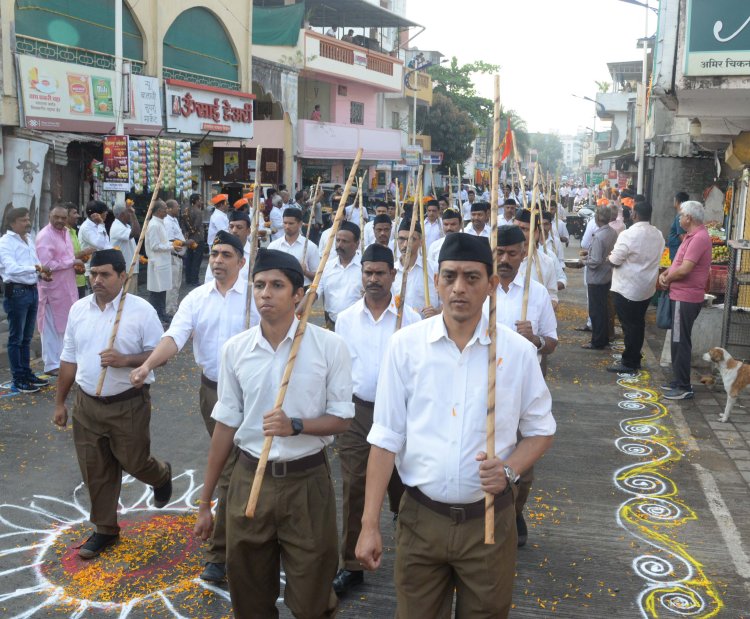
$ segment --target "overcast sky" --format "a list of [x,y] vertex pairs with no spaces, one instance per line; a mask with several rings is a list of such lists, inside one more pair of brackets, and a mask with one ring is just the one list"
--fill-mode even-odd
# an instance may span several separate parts
[[[412,41],[413,46],[426,50],[437,50],[449,57],[456,56],[460,64],[481,60],[500,65],[501,101],[504,107],[513,109],[526,120],[530,131],[571,134],[593,122],[595,104],[570,96],[574,94],[594,98],[597,91],[595,80],[611,81],[606,63],[642,59],[642,51],[637,48],[637,40],[644,36],[646,9],[617,0],[462,0],[448,3],[431,0],[407,0],[406,16],[427,29]],[[475,76],[479,94],[489,98],[493,96],[493,76]],[[649,10],[649,36],[656,29],[656,14]]]

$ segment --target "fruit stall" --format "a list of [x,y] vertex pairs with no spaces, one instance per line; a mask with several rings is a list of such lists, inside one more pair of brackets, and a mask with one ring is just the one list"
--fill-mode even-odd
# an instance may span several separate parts
[[727,278],[727,273],[729,258],[729,250],[727,243],[726,231],[723,227],[723,222],[715,221],[710,221],[705,224],[712,241],[712,258],[709,276],[706,287],[706,292],[717,296],[722,296],[725,294]]

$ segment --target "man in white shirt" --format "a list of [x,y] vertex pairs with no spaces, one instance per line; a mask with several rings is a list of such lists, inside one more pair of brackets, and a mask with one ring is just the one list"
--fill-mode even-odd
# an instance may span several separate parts
[[[112,247],[104,222],[105,217],[108,211],[107,205],[100,201],[92,200],[86,205],[86,218],[79,228],[78,233],[78,238],[81,250],[88,250],[92,253],[98,250],[107,249]],[[87,262],[86,271],[87,277],[89,273],[89,267]]]
[[625,348],[620,362],[606,368],[611,372],[630,374],[636,374],[641,366],[641,352],[645,331],[645,315],[651,299],[655,292],[660,259],[665,245],[664,238],[660,230],[650,224],[652,208],[649,202],[640,202],[635,204],[633,215],[634,223],[631,227],[620,234],[609,257],[609,261],[613,266],[611,288],[615,309],[623,331]]
[[[408,272],[405,295],[403,302],[417,310],[425,318],[436,315],[440,310],[440,301],[436,291],[434,279],[435,273],[429,263],[421,254],[421,227],[417,221],[411,239],[409,235],[411,220],[405,216],[401,221],[397,237],[399,256],[395,266],[397,271],[392,290],[395,296],[400,297],[404,273]],[[407,243],[411,243],[410,264],[405,266],[407,247]],[[424,272],[425,268],[427,272],[427,292],[425,292],[425,283]]]
[[323,298],[325,321],[329,330],[334,330],[338,313],[353,305],[362,296],[361,277],[361,261],[357,251],[359,244],[360,232],[359,227],[350,222],[344,221],[340,226],[335,239],[336,257],[328,260],[321,278],[316,295]]
[[372,221],[367,223],[373,223],[372,227],[373,233],[372,242],[366,245],[366,248],[373,244],[377,244],[390,249],[392,252],[396,247],[393,229],[393,223],[387,214],[377,214]]
[[48,281],[52,281],[51,271],[41,266],[33,241],[28,237],[32,227],[28,209],[16,208],[7,212],[6,219],[8,230],[0,239],[0,273],[5,285],[4,307],[8,320],[8,330],[7,350],[12,377],[12,391],[32,394],[49,383],[34,374],[30,366],[30,343],[33,336],[38,310],[38,295],[37,282],[40,277]]
[[[367,491],[361,533],[356,552],[365,569],[377,569],[383,557],[379,523],[381,504],[395,462],[406,489],[399,514],[394,578],[397,596],[397,614],[401,617],[440,617],[451,604],[454,593],[457,617],[506,617],[510,611],[516,552],[513,501],[518,477],[537,461],[550,446],[555,429],[550,396],[538,365],[534,346],[519,335],[501,326],[497,329],[495,402],[503,405],[495,426],[496,456],[486,455],[487,391],[477,385],[478,376],[486,377],[489,343],[487,319],[482,316],[482,305],[497,283],[491,279],[493,257],[487,239],[456,233],[445,239],[439,258],[438,287],[445,312],[409,327],[392,336],[378,379],[373,425],[367,440],[372,444],[367,473]],[[484,544],[485,492],[494,495],[495,545]],[[516,446],[516,433],[519,427],[524,438]]]
[[345,206],[345,216],[346,220],[360,227],[360,221],[361,217],[364,217],[365,223],[368,219],[368,214],[366,208],[363,206],[360,213],[359,201],[356,195],[351,205]]
[[568,247],[569,238],[569,234],[566,227],[565,220],[567,215],[565,211],[564,207],[559,207],[555,200],[551,200],[549,206],[549,211],[553,217],[553,229],[554,233],[565,246]]
[[469,193],[473,193],[473,191],[469,190],[468,192],[467,189],[465,185],[461,185],[460,196],[460,200],[462,204],[468,200],[469,200]]
[[471,207],[471,223],[464,228],[464,232],[476,236],[481,236],[487,238],[490,236],[490,227],[487,222],[489,218],[489,204],[486,202],[474,202]]
[[440,250],[444,242],[448,235],[462,232],[462,221],[461,216],[457,210],[453,209],[448,209],[443,212],[442,220],[443,228],[443,236],[428,246],[428,261],[434,273],[438,271],[438,258]]
[[388,207],[386,202],[379,202],[375,207],[374,214],[375,212],[375,217],[366,222],[364,229],[364,243],[366,247],[376,242],[375,237],[374,224],[375,226],[375,218],[380,215],[388,215]]
[[183,258],[187,250],[185,243],[186,241],[179,224],[178,218],[180,209],[179,204],[176,200],[171,199],[166,201],[167,211],[164,221],[168,239],[172,243],[173,247],[171,253],[171,286],[166,295],[166,314],[172,316],[177,310],[179,302],[179,293],[182,281],[182,272]]
[[[73,413],[73,438],[80,469],[90,497],[91,506],[90,519],[96,530],[78,550],[81,559],[91,559],[120,540],[117,513],[122,475],[124,471],[143,483],[153,487],[154,506],[161,509],[168,504],[172,493],[171,465],[151,456],[149,430],[151,411],[149,388],[155,377],[150,373],[139,388],[132,388],[129,378],[130,369],[141,365],[160,340],[162,328],[156,313],[146,300],[123,291],[126,274],[125,260],[119,250],[109,249],[95,252],[90,261],[93,294],[79,300],[72,306],[66,330],[57,387],[53,422],[61,427],[66,426],[68,417],[65,401],[74,381],[77,385]],[[122,294],[126,294],[114,346],[109,348],[108,343]],[[103,367],[107,371],[99,396],[97,385]]]
[[555,259],[555,263],[558,285],[558,289],[563,290],[567,284],[567,276],[564,270],[564,249],[560,240],[552,231],[552,215],[549,211],[542,214],[542,223],[544,234],[544,244],[540,244],[539,251],[543,251],[546,255]]
[[[304,238],[300,233],[302,221],[302,210],[289,207],[283,214],[284,237],[270,242],[268,249],[275,249],[293,255],[301,264],[304,276],[304,283],[305,289],[311,284],[320,261],[316,244]],[[305,251],[305,242],[307,242],[307,250]],[[304,264],[302,263],[304,254]]]
[[[153,370],[163,365],[180,352],[191,337],[195,362],[201,369],[201,382],[199,392],[199,408],[209,434],[213,434],[215,421],[210,417],[216,402],[221,349],[229,338],[245,330],[247,291],[247,280],[238,277],[245,263],[243,245],[239,238],[225,231],[219,231],[209,254],[209,268],[215,275],[211,281],[192,290],[181,302],[168,329],[155,349],[142,365],[131,372],[130,379],[133,386],[140,387]],[[204,580],[216,583],[224,582],[226,574],[226,494],[232,470],[238,455],[236,451],[229,457],[219,480],[216,519],[206,556],[206,565],[200,577]],[[260,321],[253,303],[250,325],[255,326]]]
[[[362,567],[355,554],[356,543],[360,533],[365,494],[365,478],[370,447],[366,437],[372,426],[375,395],[380,366],[390,337],[395,332],[398,309],[391,288],[395,275],[394,260],[391,250],[378,244],[371,244],[362,255],[362,285],[365,291],[363,298],[339,314],[336,324],[336,331],[345,341],[352,359],[353,399],[355,407],[355,415],[349,430],[337,440],[343,480],[342,537],[339,570],[332,584],[338,596],[364,581]],[[396,515],[403,488],[395,470],[388,485],[390,509]],[[403,310],[402,327],[419,322],[420,316],[407,305]]]
[[276,240],[284,236],[283,219],[283,201],[280,195],[274,193],[271,198],[271,202],[272,206],[269,213],[269,217],[271,229],[271,241]]
[[[247,284],[248,280],[248,272],[250,260],[251,250],[250,236],[251,232],[251,219],[248,213],[241,211],[230,212],[229,233],[238,238],[243,248],[245,263],[241,268],[239,278]],[[212,269],[207,268],[205,273],[204,284],[214,280]]]
[[148,258],[147,277],[147,289],[150,294],[150,301],[156,310],[159,317],[162,321],[168,323],[172,318],[166,314],[166,293],[172,287],[171,253],[174,247],[169,241],[164,223],[167,211],[166,205],[163,201],[159,200],[155,203],[152,215],[147,228],[145,242],[146,254]]
[[[232,474],[227,497],[227,573],[234,617],[273,617],[278,614],[279,568],[282,556],[288,588],[294,593],[283,598],[294,617],[334,617],[337,603],[332,584],[337,566],[336,502],[325,451],[336,435],[346,432],[354,415],[350,356],[341,337],[309,323],[300,341],[293,374],[282,408],[274,405],[299,325],[294,311],[304,296],[302,271],[297,258],[279,251],[260,249],[253,268],[253,292],[261,317],[260,324],[229,339],[222,349],[218,386],[218,400],[211,417],[216,421],[199,506],[195,533],[207,540],[213,531],[211,497],[222,470],[235,445],[240,453]],[[266,471],[253,519],[245,516],[249,493],[266,437],[273,437]]]
[[514,198],[509,198],[505,200],[503,207],[503,211],[502,215],[498,219],[498,226],[505,225],[514,225],[516,211],[518,207],[516,202]]
[[[128,269],[132,261],[135,252],[136,244],[135,238],[140,236],[141,229],[137,219],[135,211],[133,207],[122,203],[117,203],[113,209],[113,214],[115,218],[110,228],[110,241],[113,247],[119,248],[122,253]],[[136,260],[133,275],[126,288],[126,292],[134,294],[137,293],[138,284],[139,260]]]
[[[541,251],[536,251],[530,261],[528,254],[525,256],[519,270],[522,276],[525,276],[527,266],[531,263],[531,278],[543,284],[548,291],[554,308],[556,308],[559,300],[558,293],[558,276],[554,258],[547,256]],[[526,209],[520,209],[517,213],[515,223],[523,232],[528,241],[528,237],[530,233],[530,224],[531,220],[530,211]],[[538,246],[540,237],[540,219],[537,214],[537,219],[534,233],[536,245]]]
[[210,201],[214,206],[214,210],[211,215],[208,228],[207,237],[207,243],[209,247],[212,245],[217,232],[221,230],[228,230],[229,221],[227,213],[228,209],[228,203],[229,195],[224,193],[215,195]]
[[425,236],[425,244],[428,249],[433,242],[437,240],[443,236],[442,222],[439,216],[439,201],[434,199],[426,202],[425,206],[426,212],[426,216],[423,223],[423,233]]
[[[462,210],[464,223],[468,225],[471,220],[471,212],[472,206],[475,201],[475,194],[473,190],[467,190],[469,191],[464,193],[468,196],[462,204]],[[461,200],[464,200],[463,195]]]

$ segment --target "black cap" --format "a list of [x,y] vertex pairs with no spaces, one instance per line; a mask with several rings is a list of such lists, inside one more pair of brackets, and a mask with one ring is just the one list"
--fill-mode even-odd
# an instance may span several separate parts
[[301,209],[294,207],[289,207],[284,210],[282,216],[283,218],[290,217],[297,219],[298,221],[302,221],[302,217],[303,217]]
[[213,242],[212,247],[221,244],[225,244],[230,245],[238,251],[242,255],[244,255],[244,248],[239,238],[236,236],[224,230],[219,230],[216,235]]
[[517,205],[517,204],[516,200],[512,198],[508,198],[504,203],[504,206]]
[[439,253],[438,262],[440,263],[447,260],[454,261],[463,261],[480,262],[490,266],[493,266],[493,258],[490,246],[489,241],[486,237],[481,237],[469,234],[453,234],[446,236]]
[[503,225],[498,228],[497,239],[497,243],[498,247],[504,247],[526,242],[526,241],[523,231],[518,226],[512,225]]
[[[528,209],[518,209],[515,216],[515,219],[520,222],[527,223],[531,223],[531,211]],[[538,226],[539,223],[539,219],[537,215],[536,222]]]
[[235,211],[230,212],[229,219],[230,222],[237,221],[243,221],[247,223],[248,228],[250,228],[252,224],[251,223],[251,219],[246,211]]
[[299,260],[291,254],[286,253],[278,250],[260,248],[257,253],[253,269],[252,275],[265,271],[276,269],[280,269],[292,271],[298,273],[300,278],[304,280],[304,275]]
[[340,223],[339,231],[348,231],[353,234],[356,241],[359,241],[360,237],[360,229],[357,225],[352,222],[348,221],[344,221]]
[[439,201],[436,199],[431,199],[425,203],[425,207],[434,206],[439,207]]
[[381,215],[376,215],[373,220],[373,226],[379,224],[386,223],[390,225],[392,225],[392,221],[388,215],[384,214],[379,214]]
[[489,203],[480,201],[472,204],[471,207],[471,212],[484,212],[488,211],[490,207]]
[[442,217],[443,220],[450,219],[454,219],[461,220],[462,218],[460,214],[456,209],[448,208],[443,212]]
[[394,265],[394,258],[393,253],[390,248],[374,243],[366,248],[362,256],[361,261],[362,263],[367,262],[384,262],[388,264],[391,269]]
[[[411,217],[403,217],[400,223],[398,231],[406,231],[408,232],[411,228]],[[416,232],[418,232],[421,236],[422,230],[419,221],[416,221],[414,228]]]
[[553,217],[552,213],[546,211],[542,213],[543,220],[546,221],[551,222],[553,218]]
[[112,265],[115,270],[123,270],[126,268],[124,256],[120,250],[116,249],[103,249],[94,252],[90,260],[90,266],[93,267],[108,265],[108,264]]

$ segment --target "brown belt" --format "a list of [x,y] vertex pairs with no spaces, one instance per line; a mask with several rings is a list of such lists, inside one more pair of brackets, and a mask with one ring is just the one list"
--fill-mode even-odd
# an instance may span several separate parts
[[355,395],[353,395],[352,398],[353,403],[360,406],[367,408],[374,408],[374,402],[371,402],[363,400],[359,398]]
[[110,396],[94,396],[90,395],[81,389],[81,393],[92,399],[105,404],[110,404],[123,401],[128,400],[141,395],[144,391],[148,393],[150,388],[150,384],[145,384],[139,388],[132,388],[118,394]]
[[[484,499],[468,504],[457,504],[453,505],[432,500],[417,488],[405,486],[405,491],[418,502],[438,514],[444,516],[451,518],[455,524],[460,524],[468,520],[482,517],[485,513],[485,503]],[[513,502],[513,494],[509,486],[503,493],[495,496],[494,504],[494,508],[496,512],[512,504]]]
[[[273,477],[280,478],[286,477],[289,474],[303,472],[326,463],[325,452],[321,450],[315,454],[295,460],[279,462],[281,461],[268,462],[265,471],[265,475],[269,475]],[[256,471],[259,459],[240,449],[239,460],[249,471]]]
[[218,383],[208,378],[203,374],[201,374],[201,381],[204,385],[213,389],[213,390],[217,390]]

